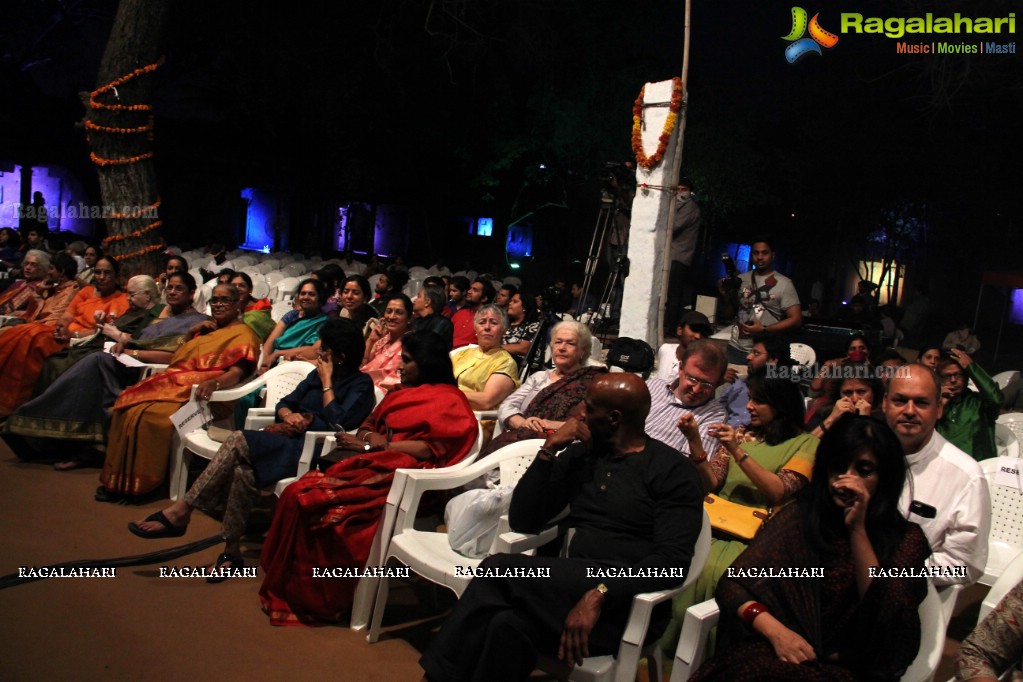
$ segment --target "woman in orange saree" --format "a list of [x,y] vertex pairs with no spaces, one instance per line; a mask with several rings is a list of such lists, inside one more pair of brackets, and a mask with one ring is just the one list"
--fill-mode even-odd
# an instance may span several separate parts
[[358,579],[313,579],[313,567],[364,567],[397,468],[430,468],[450,466],[466,457],[478,437],[478,423],[467,400],[455,383],[445,342],[432,332],[413,332],[402,339],[403,384],[387,395],[355,435],[338,433],[338,447],[348,455],[323,473],[313,470],[285,489],[277,505],[274,520],[263,546],[261,561],[265,574],[259,599],[274,625],[311,625],[341,620],[349,612]]
[[129,308],[128,298],[119,290],[117,279],[119,267],[115,260],[104,258],[97,262],[93,286],[85,287],[77,293],[58,322],[42,321],[17,326],[0,334],[0,375],[2,379],[0,395],[0,416],[7,416],[29,399],[44,362],[48,356],[67,347],[73,339],[88,338],[96,329],[98,320],[111,321],[110,317],[124,314]]
[[[153,492],[166,478],[174,427],[169,417],[189,400],[192,384],[198,384],[196,398],[206,401],[214,391],[229,388],[246,380],[254,372],[260,345],[254,332],[240,321],[239,293],[232,285],[219,285],[214,288],[210,303],[213,320],[197,324],[197,335],[175,351],[167,370],[123,391],[115,403],[109,431],[109,441],[96,496],[97,501],[116,501],[126,496],[138,497]],[[227,406],[228,414],[234,406]]]

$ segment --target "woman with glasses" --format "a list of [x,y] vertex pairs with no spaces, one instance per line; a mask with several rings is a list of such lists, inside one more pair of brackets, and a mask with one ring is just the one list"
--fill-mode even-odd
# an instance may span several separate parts
[[[696,466],[707,492],[714,493],[723,500],[750,508],[750,513],[760,511],[766,519],[773,509],[788,501],[810,481],[818,439],[805,431],[803,424],[803,400],[798,386],[787,378],[769,378],[762,368],[748,377],[750,425],[736,429],[726,424],[711,425],[710,433],[722,443],[712,459],[704,449],[694,420],[688,415],[681,417],[679,426],[689,443],[692,461]],[[673,619],[661,641],[664,651],[674,652],[686,610],[693,605],[713,598],[716,585],[727,567],[746,549],[749,541],[715,528],[710,553],[704,569],[696,583],[675,598]]]
[[79,290],[61,317],[56,322],[49,320],[21,325],[7,330],[0,334],[0,374],[3,378],[3,389],[0,393],[0,417],[6,417],[31,397],[33,388],[46,358],[70,345],[75,345],[96,333],[98,325],[112,321],[127,312],[129,305],[126,295],[120,291],[118,282],[119,266],[112,258],[102,258],[97,263],[94,275],[94,284]]
[[[315,346],[317,353],[316,369],[276,405],[276,426],[263,431],[248,430],[232,432],[185,496],[162,511],[128,525],[131,532],[146,539],[181,536],[185,533],[193,508],[209,510],[224,508],[222,536],[227,544],[217,559],[214,568],[241,568],[243,564],[240,544],[253,503],[259,494],[259,489],[295,474],[306,431],[350,430],[360,425],[373,409],[375,402],[372,380],[358,369],[362,351],[363,337],[360,327],[350,320],[336,319],[325,322]],[[224,578],[212,577],[208,582],[220,582]]]
[[[96,497],[97,501],[118,501],[126,497],[141,497],[154,491],[165,481],[174,429],[170,416],[189,400],[193,384],[198,384],[196,399],[206,402],[214,391],[229,388],[243,382],[252,374],[258,355],[259,341],[254,332],[240,321],[239,293],[232,285],[217,285],[213,290],[210,303],[213,320],[195,326],[192,338],[175,352],[167,369],[123,391],[114,404],[106,455]],[[230,403],[213,403],[210,407],[214,418],[225,417],[233,407]]]

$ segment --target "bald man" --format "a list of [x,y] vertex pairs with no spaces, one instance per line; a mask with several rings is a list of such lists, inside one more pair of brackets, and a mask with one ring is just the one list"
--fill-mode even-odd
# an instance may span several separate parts
[[[485,559],[436,638],[420,661],[428,680],[524,680],[533,672],[539,654],[557,656],[571,665],[585,657],[616,653],[634,594],[671,588],[683,582],[701,526],[703,491],[694,465],[672,448],[644,434],[644,423],[651,404],[646,384],[633,374],[608,374],[594,380],[587,391],[582,419],[572,419],[548,438],[515,489],[510,510],[510,526],[518,532],[537,532],[566,506],[570,506],[569,524],[576,529],[566,558],[495,555]],[[660,633],[667,619],[655,616],[651,634]],[[535,577],[513,577],[532,570]]]
[[910,473],[900,500],[900,509],[909,521],[920,524],[933,551],[927,566],[940,571],[932,579],[937,586],[975,583],[983,574],[987,559],[991,504],[986,479],[978,463],[935,431],[935,425],[942,414],[941,387],[936,374],[928,367],[917,364],[902,366],[890,382],[883,405],[888,424],[896,434],[902,444]]

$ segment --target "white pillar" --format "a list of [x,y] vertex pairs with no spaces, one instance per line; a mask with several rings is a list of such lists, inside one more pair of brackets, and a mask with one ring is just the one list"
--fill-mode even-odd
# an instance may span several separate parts
[[[677,164],[675,149],[681,122],[681,112],[661,161],[651,172],[636,167],[637,192],[633,202],[628,251],[630,261],[629,274],[625,282],[619,335],[644,340],[656,349],[660,339],[660,331],[657,327],[662,296],[662,270],[669,255],[665,248],[667,237],[669,213],[676,192],[672,189],[644,189],[643,185],[665,187],[673,177],[672,170]],[[644,110],[645,129],[642,134],[644,151],[649,156],[654,154],[668,114],[673,86],[671,79],[655,83],[646,83],[643,102],[663,106],[647,106]]]

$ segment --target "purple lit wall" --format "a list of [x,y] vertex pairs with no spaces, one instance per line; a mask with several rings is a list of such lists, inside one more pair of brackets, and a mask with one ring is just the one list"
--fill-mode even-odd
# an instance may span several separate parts
[[1011,323],[1023,325],[1023,289],[1012,289],[1011,307],[1009,317]]
[[[31,186],[28,193],[30,198],[36,190],[43,195],[48,217],[47,223],[49,231],[69,231],[84,237],[91,236],[95,230],[94,226],[103,214],[103,207],[92,203],[87,196],[80,182],[66,169],[59,167],[36,167],[31,169]],[[13,166],[13,171],[0,171],[0,226],[18,227],[23,172],[21,166]]]

